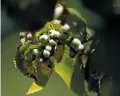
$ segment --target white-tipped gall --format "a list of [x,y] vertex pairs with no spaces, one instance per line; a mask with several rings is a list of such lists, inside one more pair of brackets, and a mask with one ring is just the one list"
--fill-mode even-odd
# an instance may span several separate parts
[[58,39],[60,37],[60,33],[61,32],[57,31],[56,30],[55,35]]
[[53,38],[59,38],[60,36],[60,32],[59,32],[55,30],[51,30],[53,29],[49,30],[49,35]]
[[32,33],[29,32],[27,35],[27,39],[32,39]]
[[81,43],[78,48],[79,52],[80,51],[84,49],[84,47]]
[[75,38],[72,40],[71,46],[74,48],[78,47],[81,43],[81,41],[79,39]]
[[43,58],[40,58],[40,62],[43,62]]
[[62,27],[63,31],[68,31],[70,28],[71,27],[67,24],[64,24]]
[[49,29],[49,34],[52,38],[54,36],[55,32],[56,31],[52,29],[50,31]]
[[39,40],[43,43],[44,43],[48,42],[50,38],[48,37],[50,36],[43,34],[45,35],[41,35],[39,38]]
[[21,37],[25,37],[26,33],[27,32],[20,32],[19,35]]
[[55,20],[54,19],[53,24],[61,24],[61,21],[59,20]]
[[61,17],[62,12],[63,14],[64,8],[60,3],[59,6],[58,4],[54,11],[54,15],[57,19],[60,15]]
[[49,51],[45,49],[43,52],[43,56],[46,58],[49,58],[50,54],[50,52]]
[[33,49],[33,52],[34,54],[38,54],[38,52],[39,54],[38,49]]
[[21,38],[20,41],[23,45],[25,42],[25,38]]
[[52,49],[53,48],[49,45],[47,45],[46,48],[46,50],[51,51]]
[[50,41],[49,39],[49,44],[52,45],[57,45],[57,44],[52,38]]

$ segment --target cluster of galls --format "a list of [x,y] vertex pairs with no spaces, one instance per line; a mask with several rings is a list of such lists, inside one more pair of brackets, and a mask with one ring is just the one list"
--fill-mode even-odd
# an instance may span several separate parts
[[20,41],[23,45],[24,44],[26,40],[31,40],[32,38],[32,33],[30,32],[20,32],[19,37],[20,35]]
[[[31,67],[35,67],[33,69],[37,71],[39,70],[41,66],[42,65],[44,64],[45,65],[43,69],[48,67],[48,69],[47,69],[48,71],[50,67],[51,69],[50,68],[51,71],[54,65],[50,59],[51,56],[55,56],[56,53],[58,56],[62,53],[61,57],[63,55],[64,50],[65,49],[60,49],[63,50],[63,51],[61,51],[57,53],[56,51],[58,51],[60,47],[57,46],[62,46],[66,45],[67,41],[67,39],[71,37],[70,35],[69,37],[69,34],[70,26],[67,24],[62,25],[60,23],[62,22],[59,20],[52,20],[53,24],[57,25],[61,25],[60,29],[61,27],[61,32],[60,32],[57,30],[51,28],[46,32],[41,32],[39,36],[36,37],[36,35],[33,36],[33,34],[29,32],[20,32],[20,42],[22,43],[21,46],[26,46],[24,45],[28,42],[26,41],[31,41],[30,45],[25,47],[28,47],[26,48],[25,48],[23,54],[25,61],[24,63],[27,63],[25,64],[23,64],[25,67],[28,62],[29,60],[29,62],[30,67],[28,67],[28,68],[26,67],[27,70]],[[70,56],[71,58],[75,57],[76,54],[80,52],[84,49],[84,47],[80,40],[77,38],[73,38],[73,36],[71,42],[68,43],[70,44],[68,44],[70,48]],[[28,72],[26,73],[32,73],[32,77],[34,73],[35,74],[33,71]],[[35,38],[36,40],[36,42],[32,42]],[[67,34],[68,36],[65,35]],[[60,58],[56,58],[58,59]],[[47,67],[45,67],[46,65]],[[32,46],[34,47],[31,47]],[[39,66],[39,69],[38,68]]]
[[[66,33],[68,35],[68,31],[70,30],[70,26],[67,24],[65,24],[61,27],[62,31],[62,32],[57,31],[58,30],[50,29],[47,33],[43,33],[38,37],[38,41],[44,45],[44,50],[43,48],[42,55],[43,57],[40,58],[40,62],[43,62],[44,59],[42,58],[49,58],[52,54],[53,56],[54,51],[56,51],[57,47],[57,45],[66,45],[62,43],[66,43],[66,41],[64,42],[63,38],[64,38],[67,39],[68,39],[68,37],[70,37],[71,36],[67,36],[67,38],[66,38],[65,37],[62,33],[63,32]],[[84,47],[80,40],[77,38],[73,38],[72,36],[72,39],[70,43],[71,43],[69,47],[70,47],[70,57],[73,57],[71,58],[75,57],[76,54],[80,52],[84,49]],[[20,40],[22,44],[24,44],[26,40],[32,40],[32,36],[33,37],[31,33],[30,32],[26,33],[24,32],[20,32]],[[62,22],[59,20],[55,20],[54,19],[53,24],[59,24]],[[33,49],[33,53],[35,54],[39,54],[39,50],[37,49]]]
[[[84,46],[81,42],[80,38],[75,37],[71,36],[70,32],[71,30],[70,26],[66,23],[61,20],[55,19],[46,24],[40,31],[32,33],[30,32],[20,32],[20,40],[21,44],[17,51],[18,51],[16,55],[16,65],[20,67],[17,68],[24,74],[38,81],[40,78],[41,74],[49,75],[52,73],[54,66],[53,62],[55,62],[51,60],[51,57],[56,57],[53,59],[57,59],[57,61],[60,61],[62,58],[64,51],[64,47],[66,44],[69,48],[69,55],[72,59],[73,58],[78,54],[83,52]],[[59,5],[55,10],[55,18],[58,18],[62,13],[64,8],[63,6]],[[57,56],[57,57],[54,56],[58,55]],[[22,60],[21,58],[22,56]],[[44,29],[46,30],[43,30]]]

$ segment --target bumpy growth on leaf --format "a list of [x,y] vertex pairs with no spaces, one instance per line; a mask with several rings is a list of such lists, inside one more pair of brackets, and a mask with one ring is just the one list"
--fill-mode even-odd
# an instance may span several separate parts
[[[68,84],[66,85],[69,85],[70,81],[67,77],[72,75],[68,75],[64,69],[65,67],[70,66],[66,64],[71,64],[72,66],[70,67],[73,67],[75,61],[75,57],[77,56],[81,57],[85,57],[85,58],[81,58],[84,67],[87,60],[86,60],[87,56],[85,52],[91,50],[91,45],[92,40],[89,41],[89,40],[92,36],[94,36],[93,32],[89,27],[88,29],[86,21],[82,18],[81,20],[81,15],[77,14],[74,13],[78,13],[77,12],[71,9],[67,9],[65,10],[68,10],[68,15],[66,15],[64,16],[64,12],[61,11],[64,11],[65,9],[64,8],[60,7],[63,9],[56,9],[59,10],[61,12],[60,17],[56,17],[51,21],[46,23],[43,28],[42,28],[33,34],[29,32],[24,32],[24,36],[21,37],[21,34],[23,34],[23,31],[20,35],[20,38],[21,44],[17,49],[16,55],[14,61],[15,65],[20,71],[22,73],[26,76],[33,78],[38,85],[45,86],[54,69],[54,68],[57,64],[58,63],[63,64],[63,67],[60,67],[64,71],[59,72],[58,70],[60,70],[58,66],[57,68],[56,66],[55,71],[64,79],[65,77],[67,81],[64,81]],[[66,76],[63,76],[62,73],[66,74]],[[69,71],[67,72],[71,74]],[[63,17],[64,18],[64,22],[63,19]],[[24,40],[22,39],[23,37],[24,39]],[[72,11],[72,15],[71,13]],[[74,18],[75,16],[75,20]],[[89,34],[89,38],[88,37]]]

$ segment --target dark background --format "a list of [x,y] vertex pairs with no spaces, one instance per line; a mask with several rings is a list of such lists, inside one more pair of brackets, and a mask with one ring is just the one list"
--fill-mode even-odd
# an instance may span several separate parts
[[[2,22],[1,26],[2,30],[1,29],[2,43],[2,67],[1,65],[2,71],[2,96],[24,96],[24,94],[28,89],[32,82],[33,81],[29,79],[20,74],[18,70],[14,68],[13,62],[12,61],[15,54],[16,47],[19,45],[18,34],[19,31],[29,30],[32,32],[40,28],[48,21],[52,19],[52,17],[54,6],[56,2],[56,0],[33,0],[20,0],[2,0],[1,21]],[[113,76],[113,88],[110,96],[120,96],[120,74],[119,76],[120,70],[120,40],[119,42],[120,34],[120,1],[118,0],[64,0],[67,4],[68,7],[72,7],[77,9],[83,16],[88,22],[88,23],[96,32],[101,41],[99,48],[98,48],[93,60],[94,64],[98,64],[97,63],[101,64],[101,70],[105,71],[108,75]],[[53,74],[53,76],[50,80],[44,91],[35,94],[34,96],[40,96],[38,95],[45,96],[62,96],[60,95],[67,96],[75,96],[73,92],[72,92],[68,89],[67,88],[63,82],[57,75]],[[106,96],[108,95],[104,95],[102,96]],[[17,6],[19,5],[20,7]]]

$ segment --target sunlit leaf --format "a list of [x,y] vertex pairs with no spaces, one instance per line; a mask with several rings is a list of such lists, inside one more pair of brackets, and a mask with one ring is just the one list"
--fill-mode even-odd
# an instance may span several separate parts
[[[66,49],[68,47],[65,47],[65,50],[62,60],[60,63],[56,64],[55,68],[54,68],[56,73],[60,76],[69,88],[70,88],[71,78],[72,78],[73,68],[68,66],[70,65],[71,67],[74,62],[75,64],[75,60],[70,58],[68,51],[68,49]],[[66,62],[66,60],[69,61],[71,62]]]
[[38,85],[34,82],[33,82],[28,91],[26,94],[27,95],[32,94],[36,92],[40,91],[44,88],[43,87]]

